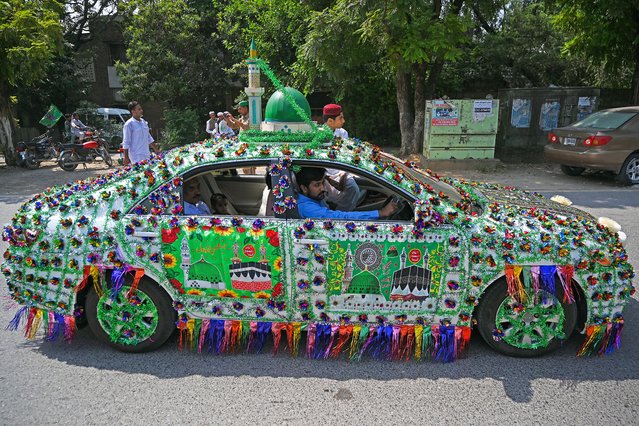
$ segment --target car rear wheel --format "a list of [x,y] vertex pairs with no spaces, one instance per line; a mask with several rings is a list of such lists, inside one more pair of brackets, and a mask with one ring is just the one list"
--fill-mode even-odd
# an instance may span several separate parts
[[563,303],[563,290],[559,284],[556,291],[556,296],[542,290],[535,296],[534,292],[530,292],[526,301],[522,303],[518,302],[508,294],[506,279],[501,279],[486,290],[481,299],[477,316],[478,329],[482,337],[490,347],[507,356],[524,357],[534,357],[542,355],[557,349],[561,342],[569,337],[574,329],[577,321],[578,312],[576,303]]
[[176,313],[172,306],[171,300],[161,287],[151,281],[142,279],[134,294],[128,297],[132,278],[127,277],[125,283],[116,296],[112,297],[108,290],[100,297],[92,288],[87,296],[85,309],[89,325],[94,334],[102,341],[123,352],[147,352],[158,348],[169,338],[175,329]]
[[616,179],[621,183],[625,185],[630,185],[639,184],[639,154],[635,153],[629,156],[625,161]]
[[560,165],[561,169],[564,174],[571,176],[578,176],[582,174],[585,170],[585,168],[579,167],[575,167],[564,165]]

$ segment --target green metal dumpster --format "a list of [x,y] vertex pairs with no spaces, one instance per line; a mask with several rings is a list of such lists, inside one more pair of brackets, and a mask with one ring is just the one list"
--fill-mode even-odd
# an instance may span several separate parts
[[426,110],[426,119],[424,135],[423,154],[427,159],[463,159],[467,158],[482,159],[494,158],[496,136],[498,127],[499,105],[499,99],[463,99],[459,100],[439,99],[427,101]]

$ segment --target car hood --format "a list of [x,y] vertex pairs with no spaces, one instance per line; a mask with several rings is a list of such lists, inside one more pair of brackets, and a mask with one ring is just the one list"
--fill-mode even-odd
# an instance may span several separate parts
[[527,191],[512,187],[493,184],[479,184],[476,188],[487,204],[496,204],[515,208],[528,210],[533,209],[541,210],[565,216],[577,216],[592,220],[596,218],[586,212],[577,208],[551,200],[537,193]]

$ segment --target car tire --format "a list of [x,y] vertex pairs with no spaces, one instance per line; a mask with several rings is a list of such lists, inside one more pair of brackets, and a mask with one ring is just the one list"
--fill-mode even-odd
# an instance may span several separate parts
[[[59,166],[65,171],[73,171],[79,166],[75,162],[79,161],[79,157],[75,153],[71,152],[64,152],[61,156],[59,160]],[[69,164],[74,163],[76,164]]]
[[570,176],[578,176],[582,174],[585,170],[585,168],[581,167],[576,167],[564,165],[560,166],[562,172],[567,175]]
[[[508,293],[506,279],[502,278],[489,287],[484,293],[481,298],[477,314],[477,327],[481,336],[491,348],[504,355],[516,357],[535,357],[543,355],[557,349],[563,340],[567,340],[575,329],[578,315],[577,302],[563,303],[563,297],[564,293],[557,277],[556,297],[552,297],[548,292],[546,303],[539,303],[533,308],[530,304],[518,313],[509,309],[512,304],[516,304]],[[530,336],[525,334],[525,328],[539,333],[540,325],[548,329],[548,335],[543,336],[539,334]],[[562,330],[557,330],[561,323],[561,313],[563,313],[563,325]],[[507,313],[513,312],[511,319],[505,314],[502,319],[502,313]],[[523,322],[527,320],[531,322],[527,325]],[[509,321],[516,318],[518,321]]]
[[108,291],[100,297],[92,287],[87,296],[85,307],[87,319],[90,328],[97,338],[116,349],[124,352],[135,353],[152,351],[162,346],[175,330],[176,312],[173,308],[171,299],[161,287],[148,279],[142,278],[135,293],[130,300],[126,298],[131,285],[132,279],[129,275],[118,294],[112,300]]
[[624,185],[630,185],[639,184],[639,153],[633,153],[625,160],[617,177],[618,182]]

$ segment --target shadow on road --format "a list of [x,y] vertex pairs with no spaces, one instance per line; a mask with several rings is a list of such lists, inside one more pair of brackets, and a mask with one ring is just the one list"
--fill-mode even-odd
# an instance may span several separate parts
[[[622,335],[622,350],[605,357],[576,358],[575,354],[584,337],[576,334],[562,347],[552,354],[539,358],[511,358],[495,354],[475,332],[465,357],[453,363],[445,364],[434,362],[389,362],[366,359],[358,363],[351,363],[344,359],[336,360],[314,360],[301,357],[291,358],[283,346],[277,356],[273,356],[268,348],[261,354],[216,355],[207,353],[200,354],[178,350],[175,336],[159,350],[144,354],[127,354],[116,351],[94,339],[90,330],[86,328],[80,330],[71,346],[65,343],[25,343],[44,356],[70,365],[136,374],[144,374],[167,379],[193,376],[234,378],[241,376],[266,377],[317,378],[339,381],[362,380],[376,380],[380,381],[430,379],[480,379],[491,378],[502,383],[506,394],[513,402],[529,403],[533,396],[534,381],[538,379],[558,380],[568,393],[577,388],[581,383],[597,381],[619,381],[639,379],[639,368],[636,354],[639,350],[636,327],[639,322],[639,304],[634,298],[624,312],[627,326]],[[302,354],[305,340],[303,336],[299,349]],[[449,396],[442,395],[443,400]]]

